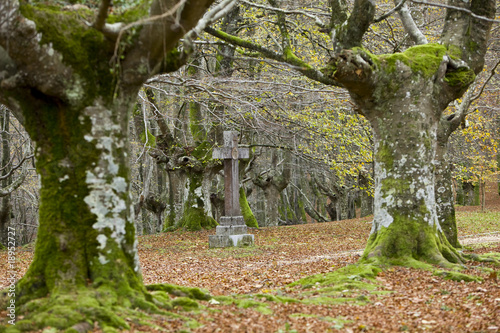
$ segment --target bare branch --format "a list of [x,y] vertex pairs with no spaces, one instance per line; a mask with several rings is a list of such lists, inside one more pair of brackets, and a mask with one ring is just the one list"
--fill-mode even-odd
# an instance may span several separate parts
[[404,1],[400,1],[399,4],[398,4],[388,12],[382,15],[375,19],[374,20],[373,22],[376,23],[380,22],[384,20],[388,17],[389,17],[394,13],[403,7],[407,0],[402,0]]
[[21,175],[12,183],[6,187],[1,189],[0,190],[0,197],[4,197],[10,194],[16,190],[20,186],[21,186],[24,181],[26,177],[26,168],[23,168]]
[[[282,13],[284,14],[293,15],[291,14],[303,15],[314,20],[316,25],[322,28],[325,28],[326,26],[320,18],[315,15],[312,14],[305,11],[297,10],[285,10],[280,8],[262,5],[250,2],[250,1],[245,0],[241,0],[239,1],[253,7],[258,8],[269,10]],[[329,16],[329,14],[317,13],[315,14],[320,15]]]
[[471,10],[464,8],[454,6],[443,4],[429,2],[425,0],[422,1],[418,0],[410,0],[414,3],[425,5],[438,7],[456,10],[459,11],[469,14],[470,16],[479,20],[483,20],[488,22],[499,23],[500,23],[500,20],[490,18],[473,13]]
[[419,45],[428,43],[427,39],[420,30],[415,23],[413,19],[407,5],[402,1],[398,0],[394,0],[398,7],[401,3],[402,5],[398,13],[403,25],[405,30],[408,34],[415,44]]
[[491,69],[489,77],[487,79],[482,86],[480,90],[476,95],[471,98],[471,102],[472,102],[479,98],[482,94],[486,86],[493,77],[495,74],[496,70],[500,63],[500,59],[492,69]]
[[102,31],[105,25],[108,14],[109,7],[111,3],[111,0],[101,0],[100,6],[99,7],[99,11],[96,17],[96,19],[93,25],[93,27],[97,30]]
[[34,157],[34,155],[28,155],[30,156],[25,156],[19,163],[10,170],[7,174],[0,176],[0,180],[2,180],[6,179],[11,176],[13,172],[23,165],[24,162],[29,159]]
[[276,52],[263,47],[255,43],[223,32],[207,26],[204,31],[230,44],[259,52],[262,56],[294,66],[292,68],[303,74],[310,79],[329,85],[336,86],[341,86],[339,83],[327,77],[318,70],[296,57],[286,57],[282,54]]

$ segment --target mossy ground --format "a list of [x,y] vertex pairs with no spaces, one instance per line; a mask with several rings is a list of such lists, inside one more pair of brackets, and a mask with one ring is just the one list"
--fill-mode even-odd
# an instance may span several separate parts
[[129,329],[133,326],[142,326],[151,329],[161,329],[154,320],[158,316],[166,320],[175,320],[183,322],[187,329],[199,326],[192,318],[186,317],[182,313],[203,309],[198,300],[207,300],[212,298],[206,291],[195,288],[191,288],[166,284],[158,284],[148,286],[149,293],[137,293],[119,301],[120,296],[112,290],[82,288],[74,292],[56,293],[31,301],[16,310],[18,319],[14,325],[0,326],[0,332],[10,333],[32,331],[44,328],[49,328],[56,332],[84,332],[99,329],[103,332],[118,332]]

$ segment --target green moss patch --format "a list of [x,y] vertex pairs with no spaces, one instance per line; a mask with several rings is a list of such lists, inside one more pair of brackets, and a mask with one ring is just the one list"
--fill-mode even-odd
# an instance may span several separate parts
[[337,329],[341,329],[345,326],[344,325],[348,323],[352,323],[352,321],[351,320],[347,320],[343,317],[338,317],[334,318],[329,316],[321,316],[313,314],[294,313],[294,314],[289,315],[290,318],[316,318],[323,321],[329,322],[334,324],[333,328]]
[[391,73],[395,71],[397,62],[400,62],[410,67],[413,72],[421,74],[423,77],[428,78],[432,77],[437,71],[441,62],[442,62],[443,56],[447,54],[447,50],[445,46],[438,44],[426,44],[424,45],[419,45],[412,47],[401,53],[382,55],[378,57],[382,63],[386,65],[386,70]]
[[254,299],[258,296],[247,295],[243,296],[233,295],[235,296],[217,296],[213,299],[225,305],[235,304],[240,308],[246,309],[251,308],[254,310],[267,315],[273,313],[268,304]]
[[241,210],[245,223],[248,227],[258,228],[258,223],[249,205],[246,197],[244,188],[240,186],[239,193],[239,201]]
[[195,301],[192,299],[188,297],[176,297],[172,302],[172,306],[173,304],[174,308],[179,307],[186,311],[190,311],[199,309],[199,304]]
[[[149,319],[152,314],[159,314],[169,317],[179,317],[159,308],[154,303],[167,305],[168,301],[164,296],[157,299],[152,295],[139,293],[135,294],[131,293],[125,297],[130,300],[124,304],[118,301],[119,295],[111,295],[100,290],[81,288],[75,292],[61,293],[56,292],[47,297],[34,300],[18,307],[18,314],[24,316],[22,320],[17,320],[15,326],[8,327],[5,332],[37,331],[46,327],[57,331],[62,330],[69,332],[78,331],[85,328],[93,329],[95,321],[103,331],[118,331],[130,328],[126,318],[130,321],[150,326],[155,326]],[[110,301],[107,296],[114,296]]]
[[446,82],[452,87],[459,86],[465,87],[470,85],[474,80],[476,76],[474,72],[470,69],[463,67],[465,68],[458,68],[457,70],[446,73],[444,80]]
[[[304,289],[314,287],[321,287],[334,286],[339,288],[343,285],[346,289],[350,289],[345,286],[353,286],[357,287],[363,285],[372,284],[377,284],[374,279],[382,269],[374,265],[368,264],[354,264],[342,268],[330,273],[313,275],[297,281],[289,285],[292,286],[290,287],[301,285]],[[365,281],[365,283],[361,284],[355,282],[362,282]]]
[[208,300],[212,298],[209,293],[201,289],[192,287],[188,287],[180,286],[169,284],[153,284],[145,286],[148,291],[162,291],[174,296],[181,297],[186,297],[197,300]]
[[147,144],[147,147],[154,148],[156,147],[156,137],[148,130],[146,130],[147,134],[147,142],[146,139],[146,133],[144,132],[143,131],[140,135],[140,139],[143,144]]
[[476,281],[474,282],[482,281],[482,278],[475,276],[470,275],[461,273],[460,272],[450,271],[438,270],[434,270],[434,275],[442,277],[449,280],[458,281],[463,281],[467,282]]

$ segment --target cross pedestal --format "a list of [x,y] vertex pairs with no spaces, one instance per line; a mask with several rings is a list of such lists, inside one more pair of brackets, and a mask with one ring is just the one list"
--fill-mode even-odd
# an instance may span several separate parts
[[220,247],[245,246],[252,246],[254,243],[254,235],[247,233],[247,227],[241,213],[239,201],[239,179],[238,160],[244,158],[249,158],[249,148],[238,148],[238,132],[232,131],[224,131],[224,147],[214,149],[212,155],[214,159],[224,159],[224,176],[225,198],[225,215],[220,218],[219,224],[216,228],[216,235],[209,235],[209,248]]

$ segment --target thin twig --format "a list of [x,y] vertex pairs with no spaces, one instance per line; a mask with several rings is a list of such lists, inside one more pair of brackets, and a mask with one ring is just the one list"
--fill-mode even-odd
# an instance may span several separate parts
[[105,25],[107,17],[108,17],[108,12],[111,2],[111,0],[102,0],[99,7],[99,11],[97,15],[96,19],[93,25],[93,27],[97,30],[102,31]]
[[459,11],[464,12],[468,14],[477,19],[495,23],[500,23],[500,20],[495,19],[491,19],[486,17],[475,14],[471,11],[467,9],[448,5],[436,3],[429,2],[424,0],[423,1],[415,0],[410,0],[414,3],[432,6],[445,8],[449,9],[453,9]]
[[388,12],[375,19],[374,18],[374,23],[377,23],[385,19],[390,16],[395,12],[401,9],[406,2],[406,0],[403,0],[396,6]]

